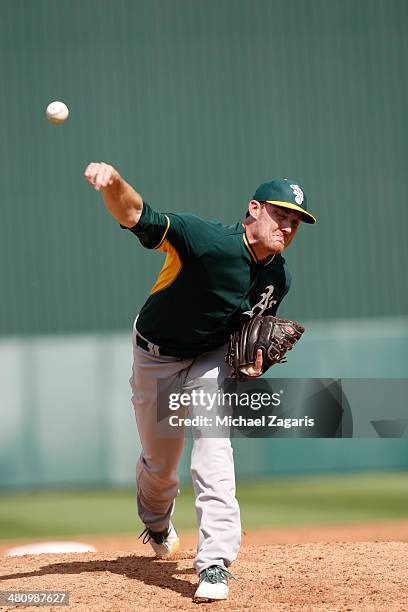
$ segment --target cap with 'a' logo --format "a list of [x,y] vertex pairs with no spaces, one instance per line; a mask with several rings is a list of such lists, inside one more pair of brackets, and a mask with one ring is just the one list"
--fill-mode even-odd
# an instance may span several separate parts
[[305,222],[311,224],[316,223],[316,219],[312,214],[307,211],[307,199],[303,189],[296,181],[289,179],[272,179],[272,180],[261,184],[257,189],[252,199],[263,202],[301,212],[301,219]]

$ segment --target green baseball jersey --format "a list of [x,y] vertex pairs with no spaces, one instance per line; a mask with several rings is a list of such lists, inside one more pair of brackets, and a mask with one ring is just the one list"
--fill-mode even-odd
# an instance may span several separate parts
[[216,220],[208,221],[192,214],[170,213],[157,212],[144,201],[142,214],[137,225],[129,230],[138,237],[144,247],[167,253],[164,265],[138,317],[136,326],[141,335],[149,341],[160,346],[164,353],[182,357],[192,357],[216,348],[227,342],[229,335],[240,327],[245,316],[261,313],[274,314],[290,286],[290,276],[283,257],[278,254],[260,262],[248,242],[243,224],[225,225]]

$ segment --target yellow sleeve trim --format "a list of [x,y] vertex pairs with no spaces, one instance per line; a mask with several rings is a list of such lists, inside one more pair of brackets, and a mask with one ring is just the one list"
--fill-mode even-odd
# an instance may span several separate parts
[[162,244],[164,241],[170,227],[170,220],[168,216],[166,214],[165,216],[167,220],[167,225],[162,237],[160,241],[154,248],[155,249],[159,249]]
[[182,262],[176,249],[172,246],[168,240],[164,242],[160,242],[161,246],[159,250],[162,252],[166,252],[166,258],[163,267],[160,272],[156,281],[150,292],[151,295],[166,288],[174,282],[178,276],[182,268]]

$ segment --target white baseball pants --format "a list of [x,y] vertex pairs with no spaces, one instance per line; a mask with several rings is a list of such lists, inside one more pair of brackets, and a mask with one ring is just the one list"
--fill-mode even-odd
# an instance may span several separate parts
[[[133,367],[131,379],[132,398],[142,449],[136,468],[138,513],[143,523],[154,531],[162,531],[168,526],[175,499],[179,491],[178,468],[184,445],[184,434],[167,438],[157,437],[157,385],[175,385],[181,391],[199,390],[202,385],[202,379],[213,379],[212,384],[219,385],[229,372],[224,360],[225,346],[192,359],[158,356],[142,349],[136,343],[136,330],[133,334]],[[214,564],[227,568],[237,557],[241,539],[241,527],[239,506],[235,496],[235,481],[233,453],[229,437],[201,437],[199,430],[192,428],[193,444],[191,459],[191,475],[196,498],[195,502],[199,536],[197,554],[194,564],[197,573]]]

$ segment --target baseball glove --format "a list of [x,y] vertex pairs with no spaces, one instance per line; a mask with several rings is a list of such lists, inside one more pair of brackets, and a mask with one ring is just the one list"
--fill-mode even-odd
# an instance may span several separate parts
[[300,338],[304,331],[304,327],[297,322],[272,316],[256,315],[244,323],[240,330],[230,336],[226,358],[226,362],[233,368],[233,376],[238,378],[247,376],[241,369],[255,363],[257,349],[261,349],[263,354],[262,365],[262,374],[274,364],[286,362],[285,355],[287,351],[292,349],[294,345]]

